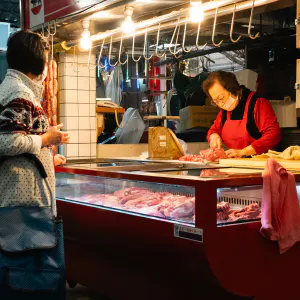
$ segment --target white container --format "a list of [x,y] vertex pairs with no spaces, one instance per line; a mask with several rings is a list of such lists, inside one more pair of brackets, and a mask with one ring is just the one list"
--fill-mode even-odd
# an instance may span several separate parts
[[245,70],[238,71],[234,73],[240,85],[243,85],[252,91],[256,91],[256,86],[258,75],[257,73],[249,69],[245,69]]
[[270,102],[276,115],[279,124],[281,128],[290,127],[297,127],[297,121],[296,106],[296,102],[292,101],[272,100],[270,100]]

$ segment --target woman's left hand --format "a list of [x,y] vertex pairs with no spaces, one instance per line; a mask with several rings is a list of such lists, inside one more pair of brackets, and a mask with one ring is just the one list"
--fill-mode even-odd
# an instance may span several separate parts
[[59,154],[56,154],[54,157],[54,165],[56,166],[65,164],[67,159],[65,159],[67,158]]
[[226,151],[227,157],[230,158],[235,158],[235,157],[239,158],[245,156],[245,151],[243,150],[234,149],[230,149]]

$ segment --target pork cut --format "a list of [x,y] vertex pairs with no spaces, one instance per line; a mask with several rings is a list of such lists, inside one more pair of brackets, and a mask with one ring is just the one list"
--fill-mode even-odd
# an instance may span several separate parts
[[230,206],[228,202],[225,202],[223,201],[217,204],[217,221],[224,221],[228,219],[230,211]]
[[202,150],[199,153],[199,155],[190,155],[184,156],[178,159],[181,161],[199,162],[201,163],[216,162],[220,159],[224,159],[228,157],[227,156],[223,148],[208,148],[210,149]]
[[241,209],[234,210],[230,213],[228,218],[228,222],[234,222],[242,220],[249,220],[258,218],[260,216],[261,210],[258,204],[257,203],[253,203]]

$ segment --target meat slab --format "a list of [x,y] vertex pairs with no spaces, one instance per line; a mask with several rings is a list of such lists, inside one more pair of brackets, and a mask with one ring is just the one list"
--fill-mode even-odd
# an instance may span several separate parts
[[199,162],[201,163],[216,162],[220,159],[224,159],[228,157],[227,156],[223,148],[208,148],[210,149],[202,150],[199,153],[199,155],[190,155],[184,156],[178,159],[181,161]]

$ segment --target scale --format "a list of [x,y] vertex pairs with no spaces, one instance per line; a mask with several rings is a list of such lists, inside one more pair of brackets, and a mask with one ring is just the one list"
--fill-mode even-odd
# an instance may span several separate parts
[[156,127],[150,127],[148,131],[148,151],[150,159],[165,160],[176,160],[183,156],[184,156],[184,152],[180,143],[174,133],[169,129],[164,126],[164,120],[180,120],[180,117],[176,116],[145,116],[143,120],[159,120],[162,126]]

